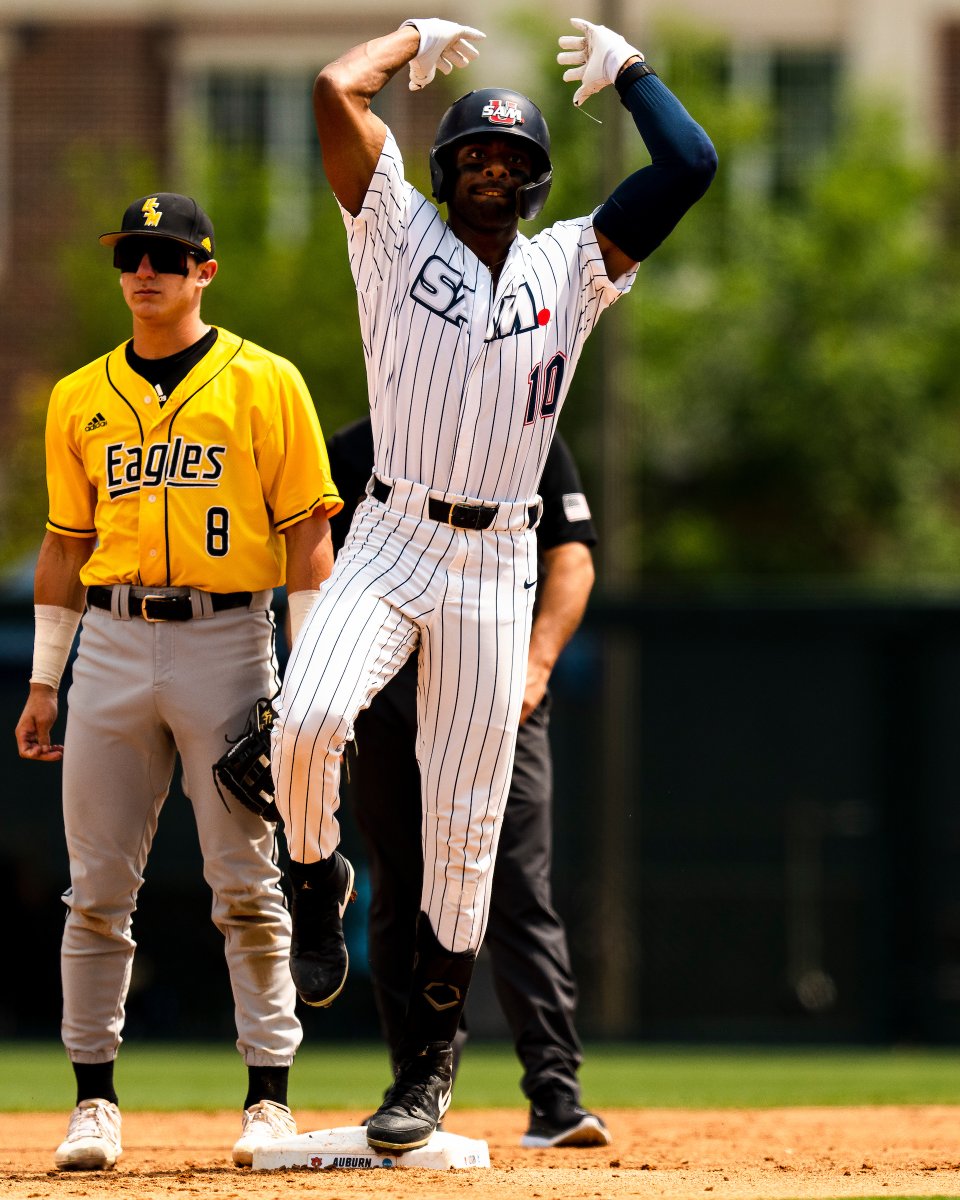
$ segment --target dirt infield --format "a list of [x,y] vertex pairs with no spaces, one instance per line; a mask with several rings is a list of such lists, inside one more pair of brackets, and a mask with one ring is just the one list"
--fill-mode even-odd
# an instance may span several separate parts
[[[240,1125],[236,1113],[126,1114],[124,1121],[124,1154],[115,1172],[62,1174],[52,1170],[52,1152],[66,1128],[64,1114],[0,1114],[0,1196],[28,1200],[107,1196],[121,1200],[168,1200],[172,1197],[286,1200],[348,1200],[352,1197],[429,1197],[433,1200],[543,1200],[633,1196],[722,1200],[762,1200],[781,1197],[960,1196],[960,1106],[857,1108],[797,1108],[757,1111],[616,1110],[605,1112],[615,1143],[604,1149],[529,1151],[518,1148],[525,1113],[518,1109],[453,1113],[445,1122],[449,1131],[488,1141],[492,1168],[458,1172],[365,1170],[246,1172],[229,1165],[229,1149]],[[357,1123],[357,1112],[298,1112],[302,1131]]]

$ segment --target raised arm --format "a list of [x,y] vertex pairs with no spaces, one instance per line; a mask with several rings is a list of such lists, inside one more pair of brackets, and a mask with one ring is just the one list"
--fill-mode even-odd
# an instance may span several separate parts
[[354,216],[359,214],[386,137],[386,124],[371,110],[371,102],[400,68],[410,63],[410,89],[418,90],[428,85],[437,70],[447,74],[455,67],[466,66],[478,53],[469,40],[485,37],[480,31],[436,18],[416,18],[405,22],[395,31],[352,48],[320,72],[313,87],[314,114],[327,178],[340,204]]
[[594,224],[609,277],[615,280],[659,247],[688,209],[706,192],[717,170],[717,156],[709,137],[644,61],[643,55],[612,30],[574,18],[571,23],[582,32],[580,36],[559,38],[565,53],[558,54],[560,64],[577,64],[565,72],[564,79],[581,83],[573,99],[578,106],[592,94],[614,83],[650,154],[652,162],[623,181],[595,215]]

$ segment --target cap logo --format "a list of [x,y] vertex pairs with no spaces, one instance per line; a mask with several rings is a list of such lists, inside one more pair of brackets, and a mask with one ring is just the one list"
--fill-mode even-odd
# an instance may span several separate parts
[[511,126],[522,124],[524,120],[521,107],[517,104],[500,98],[491,99],[484,107],[481,115],[495,125]]
[[208,253],[212,253],[212,246],[210,238],[206,236],[201,239],[201,244]]
[[159,201],[158,197],[152,197],[145,200],[141,210],[144,215],[144,223],[145,227],[157,227],[163,214],[158,208]]

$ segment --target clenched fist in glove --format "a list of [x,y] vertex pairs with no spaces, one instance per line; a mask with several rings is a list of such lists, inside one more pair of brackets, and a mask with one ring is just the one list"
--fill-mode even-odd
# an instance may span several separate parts
[[579,18],[571,18],[571,24],[582,32],[580,36],[561,36],[558,40],[563,52],[556,56],[560,65],[572,65],[562,74],[565,82],[580,81],[581,85],[573,97],[573,105],[580,106],[588,98],[614,82],[621,68],[631,58],[643,59],[643,54],[620,35],[602,25],[596,25]]
[[478,30],[438,18],[415,18],[406,20],[401,24],[415,26],[420,36],[420,43],[417,55],[409,64],[409,89],[415,91],[424,88],[433,80],[438,69],[444,74],[450,74],[454,67],[462,68],[478,57],[478,50],[465,38],[482,39],[487,35]]

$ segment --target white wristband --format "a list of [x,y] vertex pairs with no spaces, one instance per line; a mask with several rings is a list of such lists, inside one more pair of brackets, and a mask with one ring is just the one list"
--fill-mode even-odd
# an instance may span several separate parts
[[295,643],[303,621],[313,606],[320,593],[317,589],[306,589],[288,593],[288,607],[291,624],[291,641]]
[[73,609],[54,605],[35,605],[35,633],[33,667],[30,682],[43,683],[57,690],[69,656],[82,614]]

